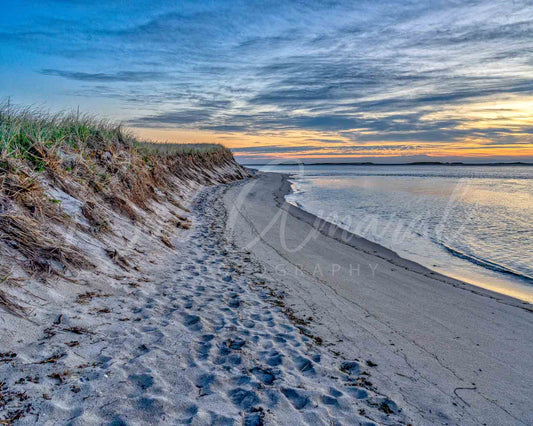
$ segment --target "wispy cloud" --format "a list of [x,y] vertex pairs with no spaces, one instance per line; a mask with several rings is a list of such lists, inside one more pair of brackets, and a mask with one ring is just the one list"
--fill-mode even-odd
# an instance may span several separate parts
[[90,82],[136,82],[160,80],[168,77],[167,73],[155,72],[131,71],[125,71],[113,73],[93,73],[68,71],[53,69],[44,69],[39,72],[44,75],[63,77],[67,79]]
[[212,114],[209,111],[201,109],[193,110],[195,109],[188,109],[186,110],[174,111],[148,116],[138,118],[130,121],[130,124],[138,126],[144,125],[154,127],[166,127],[186,125],[190,124],[201,123],[210,118]]
[[[382,2],[329,0],[302,2],[265,1],[260,5],[242,0],[203,2],[142,2],[125,7],[123,2],[93,2],[91,7],[72,6],[66,1],[44,1],[41,8],[1,19],[0,44],[13,55],[31,55],[35,71],[46,77],[64,81],[63,95],[98,99],[120,109],[121,115],[131,126],[197,129],[212,132],[259,135],[269,132],[313,131],[316,137],[307,139],[299,149],[323,144],[328,151],[332,149],[327,140],[337,139],[346,153],[380,142],[451,144],[474,137],[496,147],[531,139],[531,122],[519,117],[528,108],[521,106],[509,112],[508,99],[530,99],[533,92],[533,4],[526,0],[481,2],[472,0],[452,2],[386,0]],[[481,102],[492,105],[493,112],[464,110],[463,106]],[[269,152],[293,152],[297,148],[273,145]],[[512,125],[492,116],[498,112]]]

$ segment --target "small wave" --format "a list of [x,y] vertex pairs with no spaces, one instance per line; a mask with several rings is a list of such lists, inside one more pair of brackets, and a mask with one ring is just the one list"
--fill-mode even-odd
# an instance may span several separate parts
[[286,199],[287,202],[292,205],[301,209],[302,210],[306,211],[303,206],[303,205],[298,202],[299,201],[294,200],[290,200]]
[[499,272],[515,276],[522,279],[527,281],[533,283],[533,277],[530,276],[494,262],[484,259],[479,258],[473,255],[465,253],[440,242],[439,244],[445,248],[449,252],[453,255],[457,257],[461,258],[488,269]]

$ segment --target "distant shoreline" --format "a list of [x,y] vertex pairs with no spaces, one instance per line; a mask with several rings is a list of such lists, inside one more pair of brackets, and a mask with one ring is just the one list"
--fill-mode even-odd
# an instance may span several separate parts
[[511,166],[533,166],[533,163],[517,162],[506,163],[504,162],[482,163],[447,162],[420,162],[398,163],[385,163],[363,162],[338,162],[300,163],[292,162],[290,163],[283,163],[277,164],[263,163],[251,164],[243,163],[242,165],[246,167],[253,167],[274,165],[277,166],[294,166],[298,165],[311,166],[316,166],[318,165],[323,166],[327,165],[342,166],[488,166],[492,167]]

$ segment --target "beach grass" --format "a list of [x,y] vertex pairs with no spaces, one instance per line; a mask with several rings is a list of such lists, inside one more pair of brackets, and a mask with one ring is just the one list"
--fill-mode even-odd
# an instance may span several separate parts
[[201,155],[215,152],[226,149],[222,144],[212,144],[176,143],[135,141],[134,146],[139,149],[140,152],[147,153],[155,153],[163,155]]
[[110,121],[101,119],[89,114],[81,114],[77,112],[65,112],[53,114],[36,108],[15,108],[4,102],[0,107],[0,155],[4,158],[8,157],[21,158],[42,166],[36,158],[34,151],[37,145],[52,149],[67,147],[82,152],[104,149],[114,145],[134,149],[145,155],[203,155],[227,150],[223,145],[216,144],[161,143],[148,141],[141,141],[130,131],[126,129],[121,125]]
[[190,183],[207,184],[221,181],[220,169],[241,177],[247,173],[235,162],[229,149],[217,144],[172,144],[141,141],[130,131],[117,123],[77,112],[66,112],[54,114],[34,108],[14,108],[5,102],[0,107],[0,240],[15,246],[27,261],[30,270],[62,273],[60,269],[70,266],[84,269],[93,266],[77,249],[64,241],[55,229],[56,225],[67,225],[71,219],[60,206],[63,201],[49,194],[57,190],[81,202],[81,213],[90,225],[86,232],[105,233],[111,229],[111,210],[134,221],[141,221],[145,211],[150,211],[150,202],[166,197],[171,204],[179,205],[179,192]]

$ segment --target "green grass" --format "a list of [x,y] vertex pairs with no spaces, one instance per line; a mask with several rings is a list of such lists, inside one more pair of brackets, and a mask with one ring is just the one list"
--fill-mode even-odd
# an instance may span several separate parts
[[135,141],[134,146],[144,153],[153,153],[169,155],[190,155],[212,153],[227,149],[223,145],[217,144],[191,144],[149,142],[143,142]]
[[[119,124],[110,121],[102,120],[90,115],[70,112],[55,114],[32,108],[14,108],[8,104],[0,104],[0,159],[11,157],[28,160],[35,163],[35,156],[33,150],[39,145],[52,149],[64,146],[81,151],[102,150],[114,145],[126,148],[133,148],[145,155],[157,154],[168,155],[189,155],[211,153],[226,149],[220,144],[177,144],[146,142],[140,141],[130,132]],[[40,168],[37,162],[34,167]]]
[[96,149],[104,142],[119,142],[125,144],[132,144],[134,139],[132,135],[125,133],[121,127],[109,122],[97,119],[88,115],[80,115],[72,113],[66,113],[52,114],[31,108],[15,109],[4,104],[0,106],[0,151],[5,155],[15,155],[27,153],[37,142],[47,147],[53,147],[65,144],[75,148],[80,148],[84,147]]

